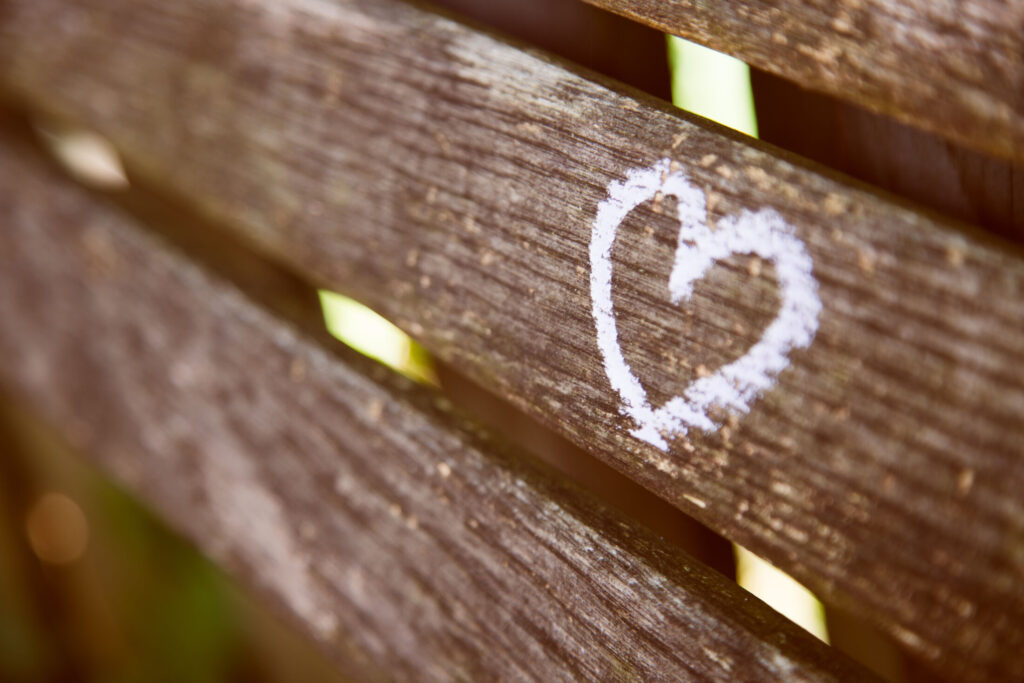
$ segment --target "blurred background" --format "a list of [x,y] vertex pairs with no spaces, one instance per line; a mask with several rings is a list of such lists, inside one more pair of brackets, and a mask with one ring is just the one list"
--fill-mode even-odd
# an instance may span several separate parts
[[47,430],[8,404],[0,404],[0,680],[9,682],[62,681],[106,681],[123,683],[149,681],[306,681],[338,679],[317,654],[236,589],[230,579],[90,465],[52,438]]

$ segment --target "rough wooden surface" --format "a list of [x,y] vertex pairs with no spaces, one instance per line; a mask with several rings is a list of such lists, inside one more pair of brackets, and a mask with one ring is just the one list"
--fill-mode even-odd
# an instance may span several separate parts
[[[1022,675],[1024,638],[1024,520],[1022,444],[1024,399],[1024,272],[1018,252],[814,171],[761,145],[749,145],[716,127],[614,91],[548,61],[410,6],[392,2],[223,3],[98,0],[85,9],[64,1],[8,2],[0,28],[0,80],[17,97],[53,114],[80,119],[114,139],[135,169],[324,285],[354,295],[400,324],[446,360],[717,530],[773,561],[834,602],[871,618],[937,669],[966,680]],[[823,307],[814,344],[793,354],[777,386],[719,432],[677,438],[667,454],[634,438],[601,363],[591,312],[589,242],[596,210],[612,182],[667,155],[707,193],[712,221],[761,206],[777,209],[808,247]],[[737,255],[714,267],[688,304],[672,306],[666,286],[679,230],[668,204],[639,208],[618,231],[613,291],[626,358],[657,404],[754,345],[778,307],[772,264]]]
[[1004,158],[1024,160],[1024,3],[981,0],[945,3],[922,0],[895,3],[884,0],[788,0],[772,3],[744,0],[705,2],[697,0],[585,0],[585,1],[724,52],[807,87],[858,102],[870,108],[971,147]]
[[310,343],[225,284],[204,273],[65,180],[7,149],[0,152],[0,207],[5,217],[0,256],[0,385],[29,401],[81,449],[97,457],[205,550],[270,595],[355,675],[406,679],[559,678],[618,679],[662,677],[731,680],[858,679],[865,673],[730,583],[539,469],[509,454],[425,393],[367,361],[348,363]]

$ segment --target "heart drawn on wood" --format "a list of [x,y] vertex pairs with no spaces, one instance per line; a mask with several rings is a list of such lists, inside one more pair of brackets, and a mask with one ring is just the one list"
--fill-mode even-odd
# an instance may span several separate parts
[[[789,366],[789,352],[809,346],[817,330],[821,303],[809,253],[790,225],[774,210],[747,211],[719,220],[714,231],[707,223],[706,196],[680,171],[673,171],[667,157],[651,167],[628,171],[625,182],[615,181],[608,187],[608,197],[599,204],[590,242],[592,311],[597,329],[597,340],[610,383],[622,398],[622,412],[632,418],[636,425],[631,434],[667,452],[667,437],[686,434],[690,427],[714,432],[721,424],[710,416],[713,408],[732,413],[747,413],[753,400],[773,386],[779,374]],[[781,303],[778,315],[744,356],[691,383],[681,396],[674,397],[657,409],[651,406],[646,391],[626,361],[620,345],[612,300],[612,268],[611,253],[618,227],[632,210],[659,194],[676,197],[680,232],[668,287],[672,302],[678,303],[692,296],[694,283],[705,275],[713,264],[734,254],[753,254],[774,263]]]

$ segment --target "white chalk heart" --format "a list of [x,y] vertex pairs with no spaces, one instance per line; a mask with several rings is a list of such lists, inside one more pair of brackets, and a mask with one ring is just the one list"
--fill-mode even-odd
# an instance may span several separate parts
[[[689,426],[712,432],[721,425],[709,416],[713,407],[727,412],[746,413],[758,395],[772,387],[778,375],[789,365],[789,352],[809,346],[816,332],[821,305],[809,255],[802,241],[778,213],[768,208],[755,212],[746,211],[719,221],[714,231],[707,224],[705,194],[680,171],[672,171],[670,159],[662,159],[650,168],[629,170],[625,182],[613,182],[608,189],[608,197],[599,204],[590,243],[592,310],[597,330],[597,339],[611,386],[621,395],[623,412],[637,423],[631,434],[663,450],[668,450],[667,436],[686,434]],[[674,304],[692,296],[694,282],[703,277],[713,264],[734,254],[753,254],[774,263],[781,302],[779,314],[744,356],[691,383],[684,392],[655,410],[650,404],[645,390],[625,360],[619,341],[612,300],[612,268],[611,253],[618,227],[632,210],[659,194],[676,197],[680,229],[674,263],[668,286]]]

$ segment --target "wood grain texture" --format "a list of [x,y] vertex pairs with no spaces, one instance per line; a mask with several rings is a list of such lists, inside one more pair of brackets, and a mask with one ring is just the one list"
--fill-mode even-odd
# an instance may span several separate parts
[[771,3],[746,0],[703,2],[696,0],[584,0],[589,3],[705,45],[807,87],[847,99],[959,143],[1001,158],[1024,160],[1024,3],[987,0],[941,3],[919,0],[912,2],[889,2],[885,0],[787,0]]
[[427,393],[364,359],[342,360],[301,336],[223,282],[218,281],[132,225],[125,217],[8,148],[0,152],[0,205],[6,220],[0,247],[0,386],[26,399],[80,448],[98,459],[206,551],[270,597],[355,676],[410,679],[577,678],[608,680],[644,678],[743,680],[858,680],[864,672],[726,580],[500,446]]
[[[797,576],[827,599],[873,620],[939,671],[965,680],[1022,676],[1024,544],[1024,465],[1021,461],[1024,402],[1024,273],[1019,252],[940,221],[660,105],[609,89],[547,60],[408,5],[391,2],[290,2],[161,3],[97,0],[87,9],[56,0],[8,2],[0,30],[0,79],[12,94],[51,114],[78,119],[112,137],[135,170],[325,286],[353,295],[397,322],[444,359],[689,513]],[[823,308],[814,345],[795,354],[776,387],[720,432],[676,439],[668,455],[632,437],[601,363],[591,311],[588,251],[592,220],[609,183],[664,156],[672,157],[707,194],[713,222],[746,209],[773,208],[791,222],[811,253]],[[737,358],[756,341],[778,307],[773,268],[741,255],[714,267],[689,304],[672,306],[666,286],[679,231],[665,204],[641,207],[618,229],[613,290],[626,357],[656,403],[681,392],[695,376]]]

